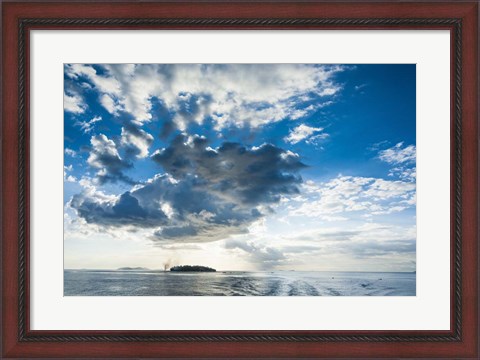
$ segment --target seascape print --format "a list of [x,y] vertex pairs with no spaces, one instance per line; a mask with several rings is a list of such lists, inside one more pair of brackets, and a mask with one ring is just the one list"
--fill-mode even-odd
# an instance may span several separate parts
[[64,64],[64,296],[416,296],[416,65],[410,64]]

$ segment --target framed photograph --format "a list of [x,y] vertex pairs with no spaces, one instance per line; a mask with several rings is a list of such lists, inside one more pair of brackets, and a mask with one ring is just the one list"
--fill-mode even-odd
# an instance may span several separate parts
[[275,2],[11,2],[2,3],[2,358],[205,358],[369,358],[478,358],[478,2]]

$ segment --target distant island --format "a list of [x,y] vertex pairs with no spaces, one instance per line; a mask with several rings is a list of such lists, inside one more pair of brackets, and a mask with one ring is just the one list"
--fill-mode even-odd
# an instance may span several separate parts
[[120,267],[122,268],[118,268],[117,270],[128,271],[138,271],[149,270],[148,268],[142,267]]
[[181,266],[174,266],[170,268],[170,271],[175,272],[216,272],[216,270],[215,269],[203,266],[193,265],[195,266],[188,265],[185,265]]

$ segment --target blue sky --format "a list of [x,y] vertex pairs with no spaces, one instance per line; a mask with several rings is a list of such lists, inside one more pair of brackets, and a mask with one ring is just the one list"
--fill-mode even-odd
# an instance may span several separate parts
[[212,64],[155,65],[149,64],[65,64],[64,75],[65,158],[64,183],[65,232],[65,268],[114,268],[124,266],[143,266],[162,269],[164,265],[192,263],[234,270],[288,270],[415,271],[416,224],[415,171],[416,144],[415,65]]

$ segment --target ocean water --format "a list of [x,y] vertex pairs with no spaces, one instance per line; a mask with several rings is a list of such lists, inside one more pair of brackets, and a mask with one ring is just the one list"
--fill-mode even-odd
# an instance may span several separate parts
[[186,273],[143,270],[139,271],[101,270],[64,270],[64,296],[71,296],[416,296],[416,273],[342,272],[308,272],[286,271],[260,272],[210,272]]

